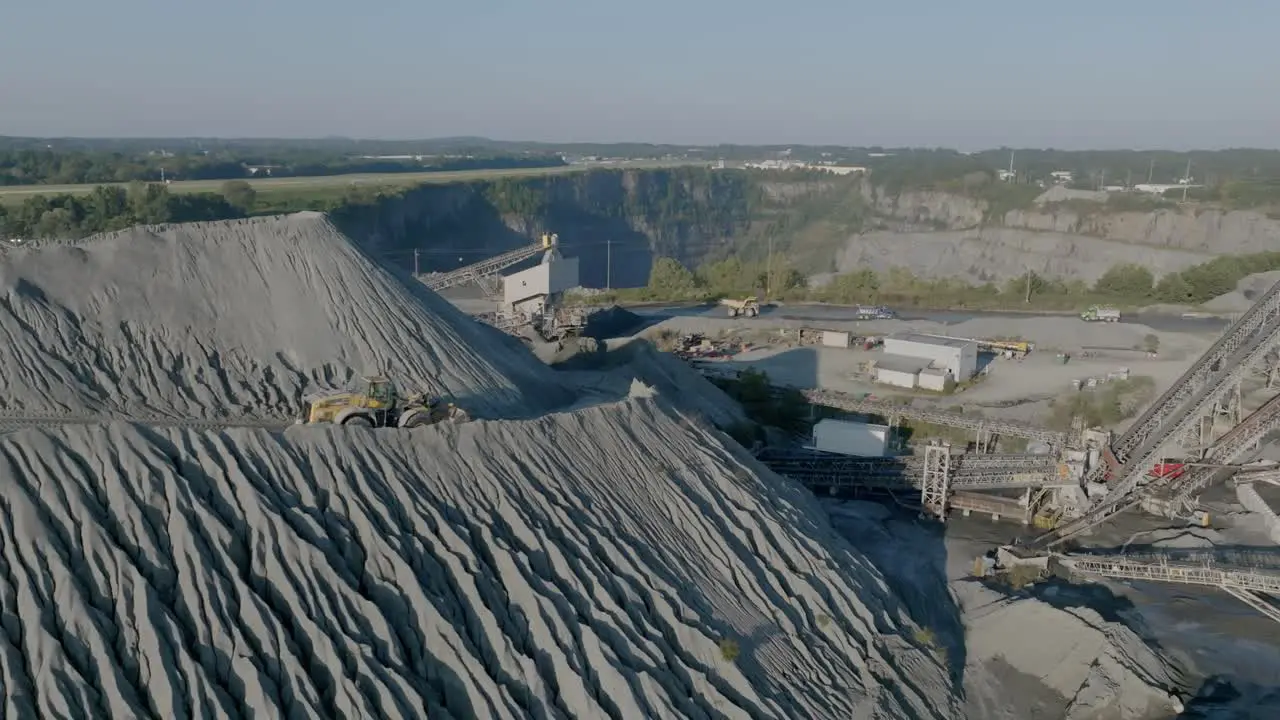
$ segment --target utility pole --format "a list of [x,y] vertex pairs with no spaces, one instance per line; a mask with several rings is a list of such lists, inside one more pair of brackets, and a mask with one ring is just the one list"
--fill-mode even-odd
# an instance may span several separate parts
[[1026,270],[1026,286],[1025,303],[1030,305],[1031,299],[1031,270],[1029,265]]
[[413,251],[413,272],[416,277],[420,274],[419,262],[420,250],[416,248]]
[[1190,172],[1191,168],[1191,161],[1189,157],[1183,179],[1183,187],[1182,202],[1186,204],[1189,187],[1191,180]]
[[771,295],[771,274],[773,247],[773,239],[770,235],[768,242],[768,252],[766,264],[766,280],[765,297],[764,299],[767,303]]
[[1149,169],[1148,178],[1147,182],[1148,184],[1152,183],[1155,160],[1153,157],[1150,162]]
[[612,263],[611,259],[612,255],[612,241],[610,238],[607,242],[607,257],[606,280],[606,290],[611,290],[611,271]]

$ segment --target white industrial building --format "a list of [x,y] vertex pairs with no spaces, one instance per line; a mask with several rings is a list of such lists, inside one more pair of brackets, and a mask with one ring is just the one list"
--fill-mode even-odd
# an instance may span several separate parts
[[553,247],[545,253],[540,264],[503,278],[503,302],[498,311],[498,326],[507,329],[514,327],[531,326],[546,339],[559,334],[566,328],[581,325],[586,319],[581,313],[565,315],[563,305],[563,293],[579,285],[579,258],[562,259]]
[[549,300],[558,299],[560,294],[579,285],[579,258],[562,259],[549,252],[540,264],[519,272],[503,277],[504,303],[509,307],[520,310],[540,310]]
[[884,354],[876,363],[876,382],[907,388],[920,388],[938,391],[944,390],[949,382],[963,382],[973,377],[977,372],[977,343],[972,340],[914,333],[887,336],[884,340]]
[[882,457],[888,454],[890,431],[889,426],[829,419],[824,419],[816,423],[813,429],[812,449],[830,453],[862,457]]
[[911,389],[916,388],[919,384],[918,380],[920,373],[931,365],[931,360],[924,358],[885,354],[876,359],[875,366],[875,382]]

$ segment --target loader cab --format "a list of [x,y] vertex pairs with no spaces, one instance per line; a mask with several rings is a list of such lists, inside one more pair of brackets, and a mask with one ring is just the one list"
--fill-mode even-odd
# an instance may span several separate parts
[[396,390],[394,384],[389,378],[378,376],[364,378],[361,393],[364,397],[366,407],[370,409],[389,409],[395,405],[396,397]]

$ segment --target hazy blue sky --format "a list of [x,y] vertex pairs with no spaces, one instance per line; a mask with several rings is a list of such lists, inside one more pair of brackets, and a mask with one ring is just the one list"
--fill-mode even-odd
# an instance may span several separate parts
[[1280,53],[1275,48],[1280,2],[1235,0],[1217,5],[1201,0],[966,0],[714,0],[375,0],[340,2],[336,0],[12,0],[0,15],[0,135],[431,137],[465,135],[544,140],[935,145],[973,149],[992,146],[1119,147],[1280,146]]

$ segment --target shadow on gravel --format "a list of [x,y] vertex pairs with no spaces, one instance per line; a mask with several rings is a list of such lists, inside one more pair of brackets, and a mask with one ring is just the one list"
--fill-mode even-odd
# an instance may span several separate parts
[[945,525],[919,519],[917,510],[834,495],[820,489],[817,496],[831,499],[824,502],[836,531],[875,564],[895,596],[900,599],[914,622],[922,628],[923,639],[944,653],[954,692],[962,693],[967,654],[964,628],[959,607],[948,590]]
[[[1150,646],[1159,650],[1159,644],[1145,636],[1140,627],[1132,627],[1136,607],[1130,599],[1116,594],[1105,585],[1094,583],[1078,584],[1055,576],[1012,592],[1015,596],[1028,597],[1039,600],[1059,610],[1088,609],[1098,613],[1107,622],[1128,625],[1141,635]],[[1011,588],[996,581],[984,580],[984,584],[996,591],[1010,594]]]
[[1185,705],[1184,711],[1174,720],[1268,720],[1280,717],[1280,686],[1267,686],[1251,683],[1227,676],[1214,676],[1205,680],[1197,692]]

